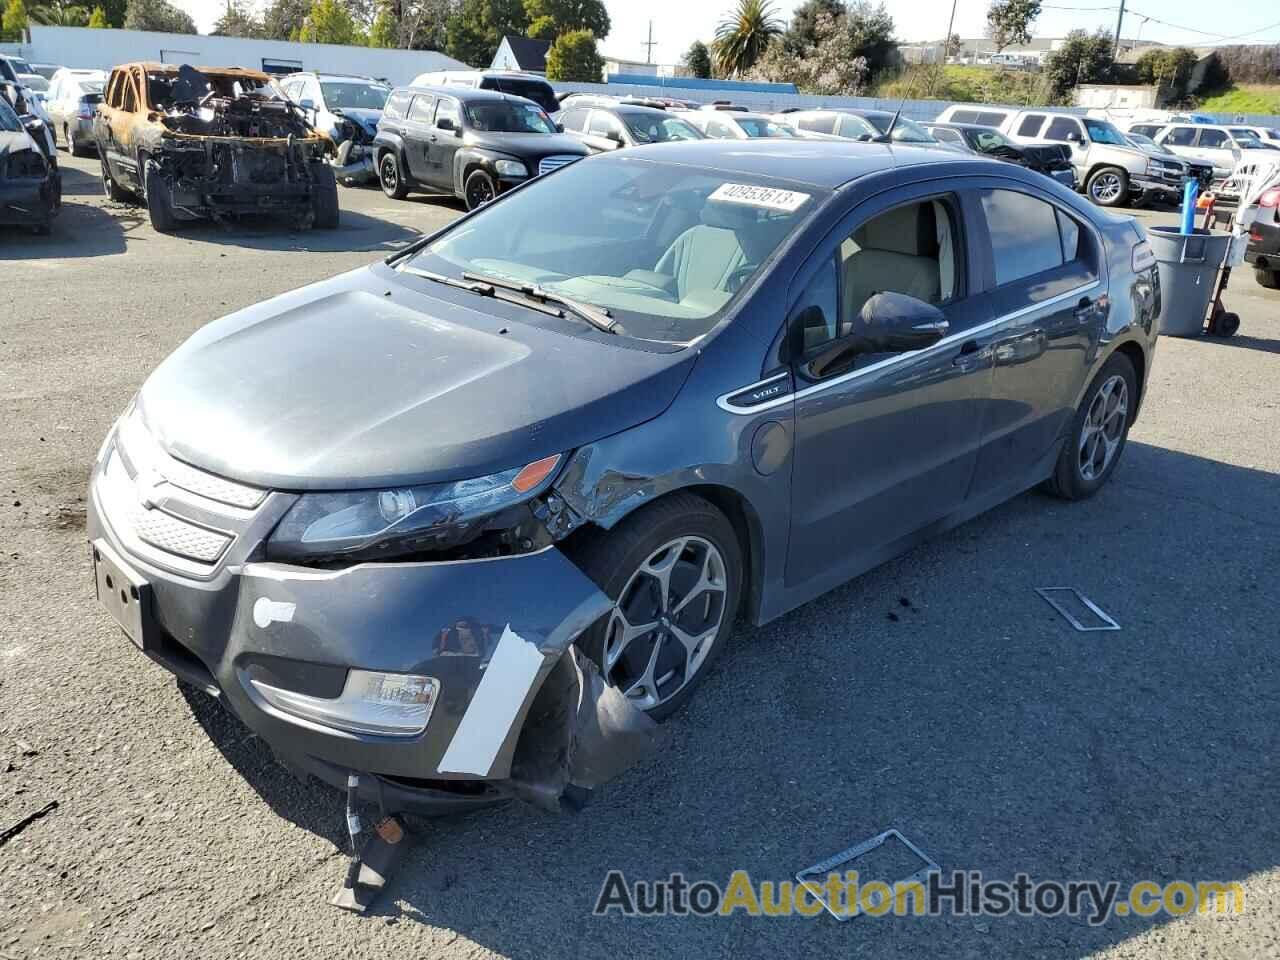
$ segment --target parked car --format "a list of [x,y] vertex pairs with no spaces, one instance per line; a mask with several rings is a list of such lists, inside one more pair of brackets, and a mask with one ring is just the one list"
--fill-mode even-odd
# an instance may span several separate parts
[[1003,130],[1009,120],[1018,112],[1014,108],[1004,109],[983,106],[979,107],[961,104],[957,104],[948,107],[938,116],[935,122],[945,124],[968,124],[995,128]]
[[389,85],[369,77],[305,72],[286,76],[276,81],[284,94],[303,109],[311,126],[328,136],[337,149],[331,162],[338,180],[348,184],[364,182],[377,177],[373,144],[383,109],[392,89]]
[[792,139],[798,136],[794,128],[765,114],[745,112],[719,112],[702,110],[683,111],[676,114],[696,128],[707,137],[715,139],[740,139],[775,138]]
[[[0,96],[0,224],[28,226],[38,234],[48,234],[61,205],[61,176],[55,160],[33,136],[6,98]],[[36,118],[30,118],[41,132],[44,124]]]
[[28,134],[36,143],[49,161],[56,166],[56,147],[51,129],[37,112],[26,88],[15,83],[0,78],[0,96],[17,116]]
[[180,221],[205,218],[222,219],[249,214],[274,213],[289,216],[298,224],[330,229],[338,226],[339,210],[335,177],[326,160],[333,147],[327,137],[310,127],[299,108],[278,94],[266,73],[240,68],[215,68],[155,63],[131,63],[113,68],[94,120],[94,136],[100,157],[104,188],[112,200],[141,199],[147,207],[152,227],[161,232],[173,231]]
[[43,96],[38,97],[37,92],[22,81],[22,76],[32,76],[34,72],[26,60],[16,56],[0,54],[0,82],[6,82],[16,85],[21,91],[31,113],[39,118],[47,126],[51,126],[50,118],[43,104]]
[[32,101],[36,104],[47,114],[48,110],[48,94],[50,83],[46,78],[36,73],[18,73],[18,82],[30,93]]
[[55,140],[60,136],[72,155],[78,156],[97,148],[93,136],[93,122],[97,105],[102,102],[107,76],[104,71],[62,68],[55,74],[50,84],[48,106]]
[[1246,261],[1254,267],[1256,282],[1269,289],[1280,289],[1280,187],[1273,187],[1261,193],[1258,199],[1256,215],[1250,229]]
[[772,116],[775,121],[791,125],[803,139],[824,139],[832,137],[868,141],[876,138],[879,132],[872,124],[860,116],[850,113],[825,109],[803,110],[796,109],[783,111]]
[[1173,124],[1163,128],[1153,138],[1157,144],[1184,160],[1210,164],[1213,168],[1215,180],[1225,179],[1247,151],[1271,149],[1255,137],[1239,133],[1232,133],[1229,127],[1218,125],[1196,124]]
[[1076,189],[1076,179],[1069,148],[1064,145],[1048,144],[1015,144],[995,128],[966,124],[949,124],[935,123],[922,125],[932,136],[944,145],[952,144],[966,151],[1023,166],[1045,175],[1071,189]]
[[1230,125],[1228,129],[1232,136],[1245,138],[1252,137],[1257,139],[1265,145],[1273,148],[1280,149],[1280,128],[1257,125]]
[[[1184,163],[1187,168],[1188,176],[1198,180],[1202,189],[1207,189],[1213,182],[1213,168],[1211,164],[1179,158],[1147,136],[1131,131],[1125,134],[1126,140],[1150,156],[1154,156],[1166,161],[1173,160]],[[1182,197],[1172,197],[1166,191],[1164,198],[1179,204]]]
[[59,70],[64,69],[61,65],[38,63],[29,63],[31,71],[51,81]]
[[147,658],[217,697],[281,757],[324,780],[396,810],[442,811],[519,796],[555,807],[568,783],[591,787],[634,762],[653,725],[685,704],[730,642],[736,620],[762,625],[899,553],[1038,484],[1076,501],[1098,492],[1117,467],[1149,377],[1160,306],[1154,259],[1135,220],[1110,216],[1030,171],[935,149],[811,141],[706,141],[638,147],[561,168],[377,263],[283,295],[205,325],[153,372],[105,440],[92,470],[86,519],[99,598]]
[[589,151],[574,138],[558,132],[547,113],[534,101],[484,89],[452,86],[435,88],[413,87],[396,89],[387,102],[374,143],[381,187],[388,197],[401,200],[411,191],[441,193],[461,199],[470,210],[490,201],[508,189],[586,156]]
[[467,70],[463,71],[439,71],[420,74],[413,80],[411,87],[458,86],[498,92],[531,100],[550,115],[560,109],[560,104],[553,88],[544,78],[535,74],[502,70]]
[[1123,133],[1107,120],[1041,110],[1022,110],[1006,119],[1002,132],[1018,143],[1056,142],[1069,145],[1078,182],[1090,200],[1103,207],[1120,207],[1137,200],[1180,195],[1188,173],[1184,162],[1152,156],[1127,141]]
[[593,153],[609,152],[620,148],[666,142],[703,139],[703,134],[685,119],[663,109],[625,104],[597,105],[589,108],[572,106],[559,114],[559,125],[563,131],[583,144]]

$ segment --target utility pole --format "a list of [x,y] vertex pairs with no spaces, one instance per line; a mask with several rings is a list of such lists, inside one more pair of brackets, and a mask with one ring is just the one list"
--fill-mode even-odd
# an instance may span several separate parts
[[950,45],[958,0],[953,0],[952,10],[944,40],[940,61],[938,68],[934,71],[929,84],[929,94],[932,95],[940,74],[944,72]]
[[650,18],[648,32],[648,39],[644,46],[646,46],[646,64],[652,63],[652,48],[658,43],[653,38],[653,22]]
[[1115,36],[1113,54],[1113,60],[1118,59],[1121,40],[1121,32],[1125,11],[1125,0],[1119,0],[1119,12]]

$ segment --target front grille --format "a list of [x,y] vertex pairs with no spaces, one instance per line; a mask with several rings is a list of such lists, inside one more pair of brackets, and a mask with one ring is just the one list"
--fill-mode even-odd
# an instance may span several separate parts
[[553,155],[541,159],[538,166],[538,174],[543,175],[556,169],[580,159],[580,157],[573,155]]
[[208,529],[167,512],[146,502],[149,492],[139,489],[139,474],[130,474],[118,449],[112,451],[102,475],[99,490],[108,519],[121,535],[134,537],[140,541],[166,553],[208,565],[214,565],[234,539],[229,535]]
[[122,421],[119,433],[119,443],[135,474],[152,469],[169,483],[179,488],[217,502],[250,510],[260,505],[267,495],[267,491],[225,479],[190,466],[165,454],[148,431],[137,414],[133,413]]

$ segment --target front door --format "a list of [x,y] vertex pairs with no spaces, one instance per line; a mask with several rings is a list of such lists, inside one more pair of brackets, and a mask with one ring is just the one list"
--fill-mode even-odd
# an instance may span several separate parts
[[868,320],[861,311],[872,294],[891,291],[938,305],[950,326],[941,341],[914,352],[860,355],[846,368],[815,378],[810,364],[797,364],[796,375],[792,526],[785,577],[789,587],[834,585],[899,551],[911,535],[957,510],[967,497],[977,456],[983,412],[991,388],[991,351],[981,332],[990,316],[978,266],[970,255],[962,197],[936,180],[865,201],[819,248],[806,270],[813,270],[791,316],[803,328],[795,350],[811,357],[829,339],[858,333]]
[[982,446],[974,479],[973,496],[997,499],[1018,492],[1047,476],[1056,458],[1059,438],[1068,425],[1106,322],[1108,307],[1101,276],[1103,253],[1099,237],[1082,217],[1018,185],[992,178],[979,193],[982,216],[972,235],[990,248],[991,275],[987,278],[995,319],[992,335],[994,374],[991,399],[984,418]]
[[414,181],[426,185],[434,185],[430,160],[430,139],[433,134],[432,121],[435,99],[432,95],[419,94],[414,96],[405,115],[402,137],[408,174]]
[[432,185],[450,193],[455,192],[454,175],[454,159],[462,142],[462,119],[459,102],[450,97],[439,97],[436,105],[433,126],[428,139],[428,158]]

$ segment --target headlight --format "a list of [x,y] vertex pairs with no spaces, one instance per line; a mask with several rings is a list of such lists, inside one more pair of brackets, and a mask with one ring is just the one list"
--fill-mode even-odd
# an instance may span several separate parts
[[271,560],[313,560],[324,558],[378,557],[445,548],[462,543],[480,532],[491,515],[528,500],[547,485],[562,457],[558,453],[518,468],[487,476],[444,484],[346,492],[303,494],[288,512],[268,541],[267,554]]
[[495,170],[499,175],[509,177],[524,177],[528,175],[528,171],[525,165],[519,161],[511,160],[499,160],[495,162]]
[[16,179],[20,178],[43,179],[47,174],[47,165],[43,156],[33,151],[24,150],[10,154],[7,167],[8,177]]

